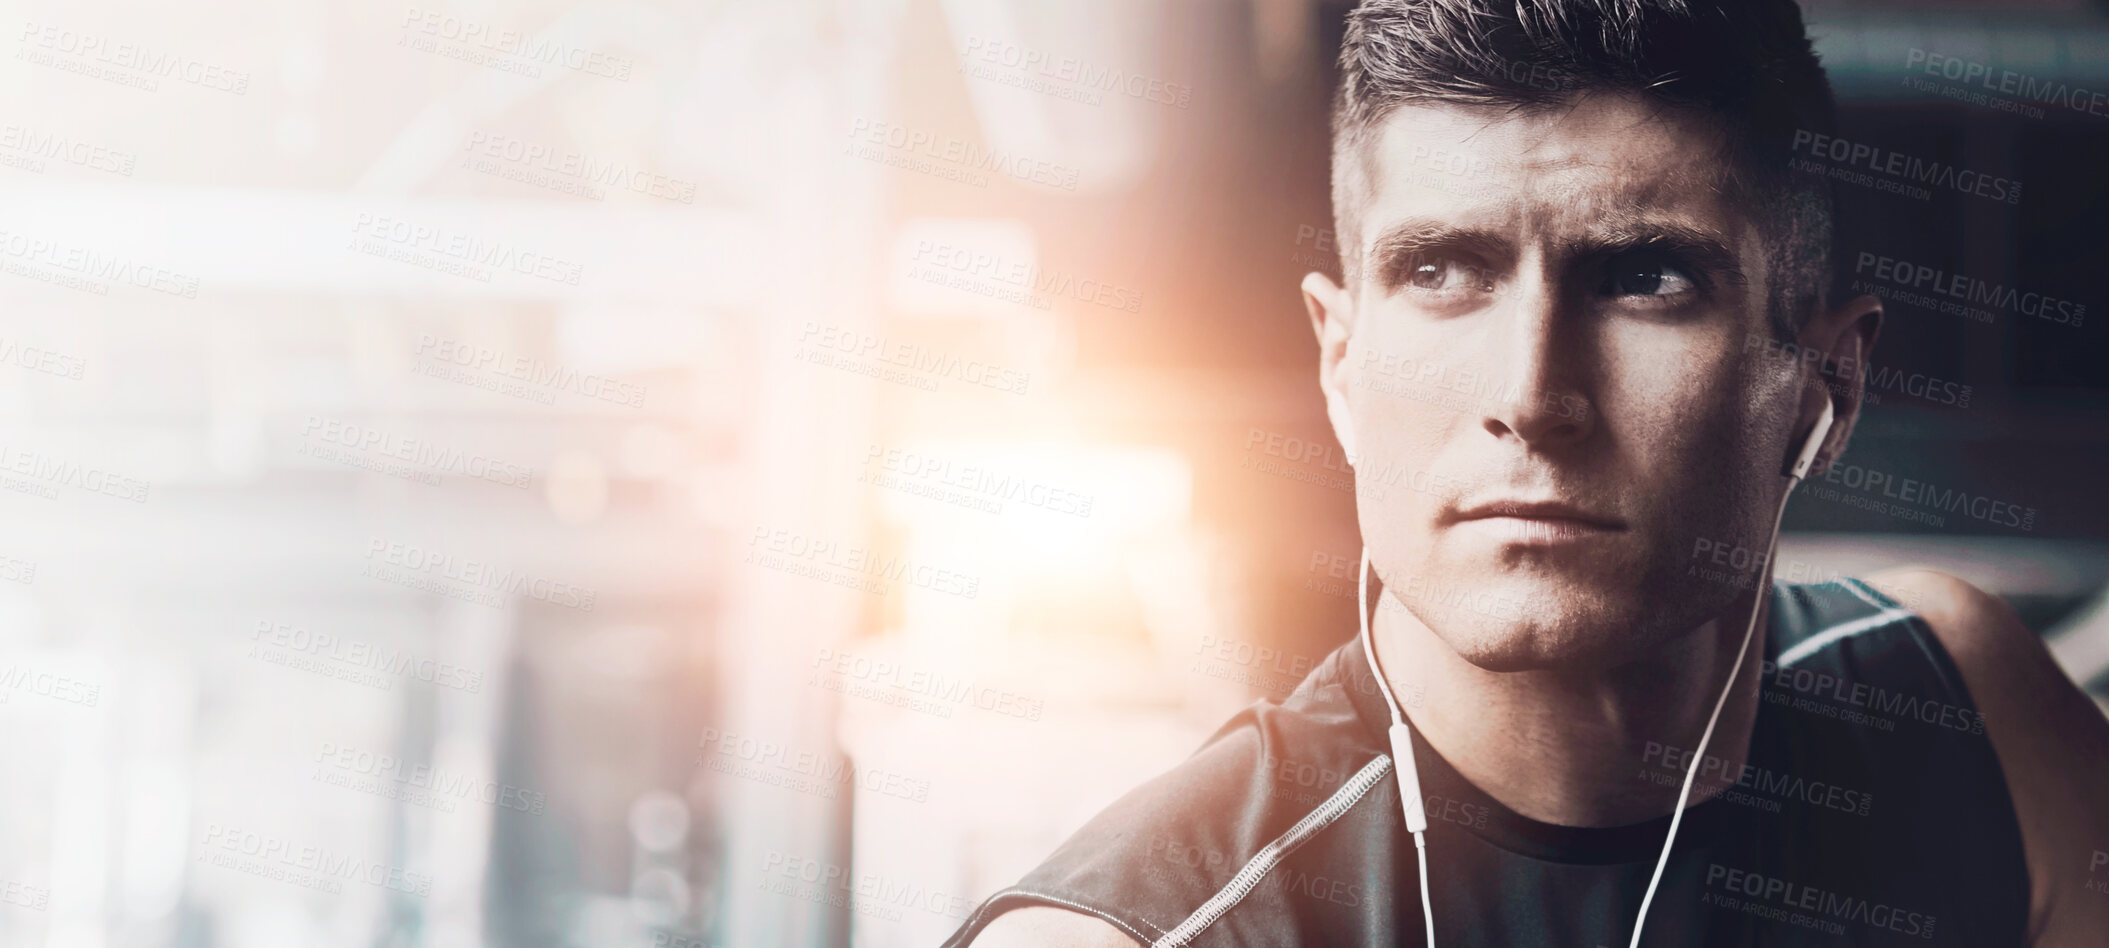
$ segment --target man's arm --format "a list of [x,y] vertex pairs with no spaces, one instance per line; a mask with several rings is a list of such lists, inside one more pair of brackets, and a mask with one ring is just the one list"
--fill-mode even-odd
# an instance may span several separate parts
[[1139,948],[1140,944],[1113,925],[1095,916],[1048,906],[1029,906],[1008,911],[996,917],[971,943],[972,948]]
[[1951,575],[1925,569],[1897,569],[1870,576],[1866,582],[1921,616],[1954,660],[1981,714],[2016,808],[2031,884],[2029,943],[2034,946],[2096,945],[2109,943],[2109,892],[2089,889],[2090,875],[2109,881],[2109,866],[2099,865],[2098,853],[2109,852],[2109,721],[2063,672],[2038,636],[2029,631],[2004,602]]

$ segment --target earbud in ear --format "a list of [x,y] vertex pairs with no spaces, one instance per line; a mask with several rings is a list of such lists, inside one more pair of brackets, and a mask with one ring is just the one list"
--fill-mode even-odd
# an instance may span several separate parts
[[1790,462],[1783,475],[1798,481],[1805,476],[1815,460],[1834,421],[1834,405],[1827,397],[1821,412],[1811,429],[1798,453]]

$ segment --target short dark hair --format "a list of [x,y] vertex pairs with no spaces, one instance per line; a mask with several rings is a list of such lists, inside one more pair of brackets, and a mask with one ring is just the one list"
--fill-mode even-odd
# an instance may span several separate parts
[[1825,301],[1829,288],[1832,197],[1827,177],[1791,170],[1792,140],[1797,131],[1830,135],[1836,123],[1833,95],[1794,0],[1362,0],[1349,14],[1340,56],[1341,80],[1332,115],[1334,213],[1346,278],[1355,279],[1359,243],[1353,159],[1385,117],[1402,104],[1445,104],[1525,111],[1556,108],[1589,91],[1625,91],[1696,111],[1716,122],[1727,140],[1726,180],[1752,212],[1769,244],[1773,331],[1788,336]]

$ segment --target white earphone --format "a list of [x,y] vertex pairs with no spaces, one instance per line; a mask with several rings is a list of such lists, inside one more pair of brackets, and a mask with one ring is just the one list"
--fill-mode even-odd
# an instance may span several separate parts
[[[1630,948],[1638,948],[1647,912],[1668,860],[1699,767],[1723,707],[1737,679],[1770,585],[1771,565],[1787,500],[1814,462],[1834,420],[1834,407],[1828,399],[1798,452],[1780,472],[1791,481],[1780,502],[1743,640],[1725,685],[1713,709],[1686,774],[1663,847],[1636,919]],[[1405,822],[1415,841],[1419,871],[1420,891],[1428,948],[1435,945],[1424,833],[1428,824],[1411,743],[1411,732],[1374,649],[1367,589],[1369,558],[1365,544],[1358,576],[1359,635],[1366,657],[1392,716],[1388,735],[1400,788]]]

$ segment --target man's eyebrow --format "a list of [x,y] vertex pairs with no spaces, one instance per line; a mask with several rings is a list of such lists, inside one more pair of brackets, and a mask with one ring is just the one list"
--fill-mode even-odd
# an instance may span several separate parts
[[1507,256],[1513,248],[1507,238],[1492,231],[1455,227],[1429,218],[1408,218],[1386,228],[1374,240],[1366,260],[1369,273],[1375,278],[1378,286],[1388,289],[1398,287],[1406,269],[1418,256],[1440,250],[1457,250],[1474,251],[1490,256]]
[[1745,285],[1747,278],[1727,238],[1712,230],[1676,221],[1614,215],[1562,247],[1563,254],[1570,258],[1599,258],[1636,250],[1655,250],[1674,254],[1705,272],[1710,279],[1731,285]]

